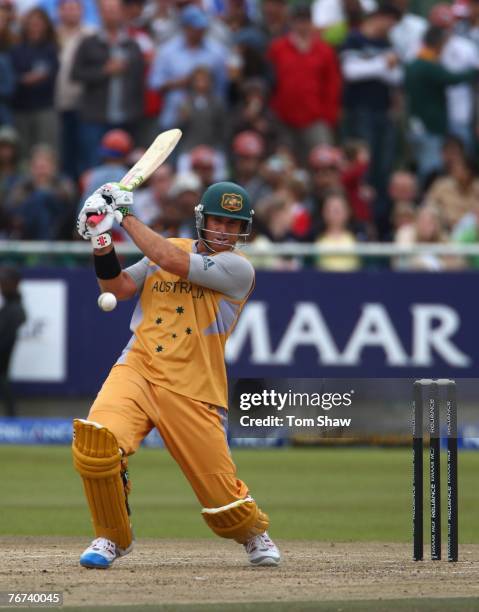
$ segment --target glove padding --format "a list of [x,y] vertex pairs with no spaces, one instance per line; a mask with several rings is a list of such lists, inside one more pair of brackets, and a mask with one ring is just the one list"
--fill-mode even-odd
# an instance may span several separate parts
[[[115,216],[112,207],[108,205],[107,201],[99,193],[95,192],[85,202],[83,207],[80,212],[77,219],[77,231],[82,238],[86,240],[104,233],[110,231],[115,221]],[[105,215],[99,223],[93,227],[87,224],[89,215]]]
[[128,208],[131,214],[132,211],[133,203],[133,193],[121,187],[120,183],[106,183],[94,192],[96,194],[100,194],[112,210],[116,220],[120,225],[124,216],[120,209]]

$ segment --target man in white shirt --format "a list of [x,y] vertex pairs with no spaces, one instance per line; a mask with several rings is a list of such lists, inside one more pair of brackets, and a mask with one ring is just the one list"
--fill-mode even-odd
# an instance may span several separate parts
[[409,0],[394,0],[393,4],[402,12],[402,19],[392,29],[390,33],[390,39],[393,46],[394,50],[399,57],[402,63],[406,63],[413,60],[416,56],[422,44],[422,40],[425,32],[428,26],[427,20],[418,15],[408,12]]
[[[450,35],[441,55],[441,64],[451,72],[460,72],[470,69],[479,68],[479,54],[473,42],[464,37],[454,33],[455,17],[451,6],[443,3],[434,6],[431,10],[429,18],[431,24],[445,29]],[[449,131],[460,138],[470,153],[474,152],[474,132],[473,128],[474,114],[474,86],[470,83],[463,83],[448,87],[447,96]]]
[[[312,10],[312,17],[313,25],[319,29],[325,29],[336,25],[346,20],[346,15],[342,1],[334,0],[314,0],[311,6]],[[359,3],[364,13],[368,13],[374,10],[377,6],[376,0],[359,0]]]

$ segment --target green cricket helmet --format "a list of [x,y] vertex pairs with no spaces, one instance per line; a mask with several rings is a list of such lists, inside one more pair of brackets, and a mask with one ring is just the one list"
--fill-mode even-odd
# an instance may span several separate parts
[[[214,238],[214,234],[219,233],[212,230],[205,230],[206,221],[205,216],[210,215],[242,220],[242,229],[240,233],[234,235],[245,242],[251,231],[254,212],[251,207],[249,195],[245,189],[236,183],[225,181],[212,184],[204,193],[200,202],[195,208],[196,226],[199,238],[205,243],[207,247],[213,251],[212,245],[219,244]],[[213,235],[212,238],[206,237],[206,231],[209,235]]]

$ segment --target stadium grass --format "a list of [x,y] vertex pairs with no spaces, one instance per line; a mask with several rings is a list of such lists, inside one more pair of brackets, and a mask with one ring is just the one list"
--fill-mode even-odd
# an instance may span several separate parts
[[[238,475],[248,483],[252,493],[270,515],[276,538],[336,541],[385,541],[406,542],[411,540],[411,488],[412,452],[408,449],[352,448],[287,448],[283,449],[234,450],[233,456],[238,468]],[[1,446],[0,463],[2,471],[2,493],[0,497],[0,535],[42,535],[91,536],[90,523],[79,477],[73,470],[70,449],[63,446]],[[153,449],[141,449],[130,461],[130,474],[133,485],[131,500],[137,537],[181,538],[214,537],[200,518],[198,504],[186,480],[166,451]],[[479,453],[463,452],[459,455],[460,509],[460,537],[462,543],[479,543],[479,532],[476,528]],[[446,506],[446,463],[442,467],[442,503]],[[429,462],[425,455],[425,475]],[[425,498],[425,514],[429,508]]]

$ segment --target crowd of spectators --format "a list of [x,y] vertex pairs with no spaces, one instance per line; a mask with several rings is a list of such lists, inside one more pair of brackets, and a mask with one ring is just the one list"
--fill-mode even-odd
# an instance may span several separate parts
[[[23,240],[75,240],[75,217],[85,197],[104,182],[119,180],[160,131],[179,126],[184,134],[176,151],[135,196],[138,218],[166,236],[194,237],[193,209],[206,185],[225,178],[239,182],[249,191],[255,208],[255,227],[252,241],[266,250],[271,242],[292,241],[351,246],[360,241],[394,241],[400,244],[479,241],[478,115],[479,39],[479,0],[461,0],[434,5],[426,18],[409,12],[408,0],[313,0],[312,4],[279,0],[0,0],[0,238]],[[440,257],[400,258],[393,262],[396,267],[437,270],[479,265],[479,261]],[[363,264],[357,256],[325,256],[312,264],[326,270],[356,270]],[[272,265],[293,268],[300,264],[295,260],[262,259]],[[129,240],[119,229],[116,240]]]

